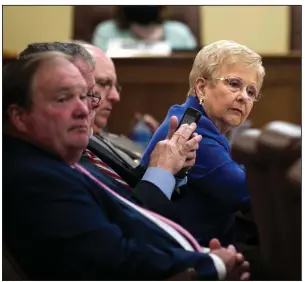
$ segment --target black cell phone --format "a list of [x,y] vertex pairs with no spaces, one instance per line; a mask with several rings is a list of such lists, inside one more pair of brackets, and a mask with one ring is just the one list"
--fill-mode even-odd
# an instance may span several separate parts
[[[178,128],[183,124],[190,124],[194,121],[197,125],[199,120],[202,114],[201,112],[191,107],[188,107],[183,116],[178,126]],[[185,177],[188,170],[188,168],[184,168],[180,170],[176,175],[177,178],[181,178],[181,179]]]
[[178,126],[178,128],[183,124],[192,124],[190,123],[195,122],[197,124],[202,114],[201,112],[191,107],[188,107],[183,116]]

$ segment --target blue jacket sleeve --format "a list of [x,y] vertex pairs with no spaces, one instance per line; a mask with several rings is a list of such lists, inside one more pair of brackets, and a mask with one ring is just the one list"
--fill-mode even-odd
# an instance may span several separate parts
[[216,200],[220,205],[222,209],[226,209],[231,212],[234,212],[240,209],[247,209],[250,205],[250,198],[248,192],[246,181],[246,173],[243,167],[232,160],[228,152],[215,140],[208,138],[204,138],[200,143],[200,147],[197,152],[196,163],[189,173],[188,185],[196,189],[200,189],[201,192]]

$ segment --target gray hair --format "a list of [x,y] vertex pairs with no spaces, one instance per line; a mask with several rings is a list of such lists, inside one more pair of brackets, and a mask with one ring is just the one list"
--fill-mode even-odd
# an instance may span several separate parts
[[55,51],[60,52],[73,57],[74,58],[78,56],[82,57],[85,61],[89,62],[89,63],[93,68],[95,65],[95,61],[93,57],[91,55],[84,47],[79,44],[72,42],[45,42],[43,43],[34,43],[27,46],[27,48],[22,51],[19,55],[18,59],[21,58],[27,58],[35,55],[42,52],[46,52]]

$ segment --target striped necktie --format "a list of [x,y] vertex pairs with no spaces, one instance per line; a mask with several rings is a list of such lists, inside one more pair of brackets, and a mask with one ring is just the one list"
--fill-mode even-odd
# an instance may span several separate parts
[[[194,237],[185,229],[176,223],[158,214],[138,206],[124,198],[112,190],[107,186],[96,178],[85,169],[79,165],[74,166],[80,171],[89,177],[94,181],[102,188],[110,193],[117,198],[122,202],[136,210],[156,224],[162,229],[166,232],[172,237],[183,247],[187,250],[192,251],[202,252],[203,250],[198,243]],[[168,232],[173,229],[176,232]],[[169,225],[169,229],[165,228]],[[159,221],[162,224],[158,224]]]
[[130,190],[134,189],[126,183],[119,174],[118,174],[112,169],[104,162],[97,156],[94,153],[87,149],[86,148],[83,152],[83,156],[90,160],[93,163],[100,169],[108,175],[115,179],[115,180],[121,184],[126,188],[129,190]]

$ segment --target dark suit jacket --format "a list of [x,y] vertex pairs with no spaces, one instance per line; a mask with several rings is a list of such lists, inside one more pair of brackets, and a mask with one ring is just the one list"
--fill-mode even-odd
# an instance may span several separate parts
[[[166,233],[139,213],[123,204],[85,175],[67,165],[57,157],[28,143],[12,137],[3,136],[3,238],[9,248],[30,279],[45,280],[154,280],[165,279],[189,267],[195,267],[200,279],[213,280],[217,278],[217,272],[209,255],[185,251]],[[102,174],[98,174],[99,179],[111,188],[119,190],[114,181],[110,181]]]
[[144,149],[132,140],[126,136],[121,134],[122,135],[118,135],[111,133],[107,132],[104,130],[99,131],[99,135],[106,139],[110,141],[113,146],[119,149],[124,152],[128,155],[133,159],[136,160],[140,160],[144,152]]
[[[109,151],[114,153],[118,158],[122,160],[130,166],[134,168],[137,166],[138,166],[140,160],[139,157],[136,159],[133,158],[128,154],[113,144],[113,143],[108,136],[108,135],[103,134],[105,135],[97,134],[97,133],[90,137],[90,139],[94,139],[96,140],[101,144]],[[102,142],[99,141],[104,141]]]
[[174,220],[175,222],[179,223],[180,219],[177,214],[174,210],[173,203],[162,193],[158,187],[151,183],[146,181],[139,181],[138,183],[132,191],[129,191],[115,180],[104,173],[98,168],[90,161],[86,158],[82,157],[79,163],[85,168],[98,178],[102,177],[113,184],[111,187],[114,191],[120,194],[126,198],[135,202],[140,205]]

